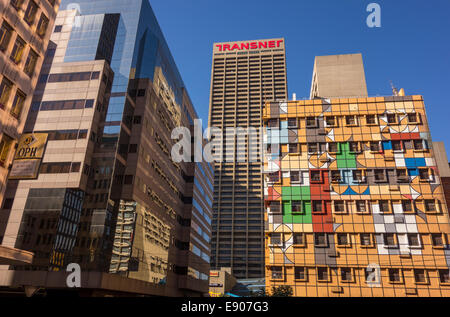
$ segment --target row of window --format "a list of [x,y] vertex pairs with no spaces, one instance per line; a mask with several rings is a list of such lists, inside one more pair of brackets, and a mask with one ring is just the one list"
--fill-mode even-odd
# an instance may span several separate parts
[[[402,114],[388,114],[384,115],[368,114],[366,115],[350,115],[340,116],[326,115],[324,119],[325,125],[327,127],[338,127],[343,124],[346,126],[359,126],[362,122],[361,118],[365,118],[365,125],[372,126],[379,125],[381,117],[388,125],[400,124],[401,117],[406,116]],[[314,116],[309,116],[304,119],[307,128],[319,128],[319,118]],[[408,123],[415,124],[421,123],[421,116],[417,113],[407,113],[406,115]],[[287,126],[291,128],[296,128],[300,126],[299,123],[300,118],[288,118],[287,122]],[[279,128],[280,123],[278,119],[269,119],[266,125],[270,128]]]
[[[310,183],[323,183],[327,179],[331,180],[332,183],[344,183],[342,182],[364,183],[369,179],[380,183],[394,180],[399,183],[406,183],[410,182],[410,177],[419,176],[419,180],[424,181],[435,181],[433,169],[426,167],[420,167],[418,168],[407,168],[385,169],[358,169],[346,170],[342,169],[338,170],[311,170],[307,171],[291,170],[289,172],[289,176],[291,184],[299,183],[303,183],[305,178],[309,178]],[[266,178],[269,183],[280,183],[282,179],[280,172],[274,172],[272,173],[268,173]]]
[[39,173],[42,174],[51,174],[70,173],[78,173],[80,170],[81,163],[79,162],[59,162],[57,163],[43,163],[41,164]]
[[349,201],[341,200],[301,200],[266,201],[266,205],[268,208],[268,212],[272,214],[287,214],[288,210],[292,214],[305,214],[309,209],[313,213],[324,214],[328,212],[339,214],[347,214],[356,211],[356,213],[369,214],[371,210],[373,211],[377,210],[381,213],[389,214],[394,212],[396,205],[401,206],[401,210],[395,210],[399,212],[403,210],[403,213],[414,213],[418,211],[425,211],[430,213],[439,211],[440,201],[433,199],[417,200],[413,201],[409,200],[372,200],[368,201],[364,200]]
[[[334,234],[328,233],[314,233],[314,247],[329,247],[331,235],[335,237],[335,245],[343,247],[351,247],[352,236],[354,235],[359,237],[359,242],[361,247],[375,247],[376,243],[375,234],[371,233],[361,233],[357,234],[343,233],[338,233]],[[406,239],[404,244],[412,248],[422,248],[423,244],[423,237],[429,235],[431,240],[431,245],[436,248],[440,248],[445,247],[448,243],[448,238],[446,234],[442,233],[421,234],[417,233],[402,234],[403,238],[406,234]],[[305,247],[307,246],[307,233],[270,233],[270,245],[283,247],[286,242],[286,237],[292,235],[292,242],[294,246]],[[401,234],[393,233],[382,233],[383,243],[385,247],[397,248],[401,244],[399,238]]]
[[[373,153],[382,153],[388,150],[399,153],[408,150],[424,151],[430,149],[427,140],[417,139],[412,140],[402,140],[380,141],[356,142],[333,142],[328,143],[324,142],[318,143],[306,143],[307,150],[308,154],[320,153],[320,154],[328,152],[334,154],[340,154],[345,151],[355,154],[361,153],[368,150]],[[304,144],[298,143],[288,143],[288,153],[293,154],[302,154],[302,148]],[[273,142],[273,144],[267,144],[266,150],[268,154],[276,154],[279,150],[279,144]]]
[[45,74],[40,76],[39,79],[39,83],[44,83],[49,82],[47,83],[65,82],[80,81],[95,80],[99,79],[100,75],[100,71],[95,71],[93,72],[75,72],[67,73],[49,74]]
[[[355,268],[347,267],[340,267],[337,272],[339,277],[342,282],[354,282],[357,273]],[[388,268],[387,277],[390,283],[404,283],[404,279],[402,270],[397,268]],[[317,281],[322,282],[331,282],[331,273],[330,268],[326,267],[315,267]],[[306,267],[294,266],[294,279],[298,281],[308,282],[308,274],[311,268]],[[428,271],[424,269],[413,269],[416,284],[429,284],[429,280]],[[381,282],[377,273],[377,269],[364,269],[366,284],[372,284],[375,282]],[[274,280],[284,280],[286,273],[281,266],[273,266],[269,269],[271,270],[271,278]],[[438,272],[440,284],[449,285],[450,283],[449,269],[440,269]]]
[[89,108],[94,108],[95,99],[78,99],[76,100],[65,100],[53,101],[33,102],[31,106],[31,110],[29,110],[33,112],[42,111],[66,110],[80,109]]

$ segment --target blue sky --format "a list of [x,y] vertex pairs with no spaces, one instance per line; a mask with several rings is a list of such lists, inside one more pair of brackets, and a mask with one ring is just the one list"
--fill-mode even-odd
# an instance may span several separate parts
[[[363,54],[369,96],[391,95],[390,80],[399,88],[404,88],[407,95],[420,94],[424,96],[433,141],[444,141],[450,154],[450,134],[448,130],[450,115],[450,38],[450,0],[391,0],[387,1],[339,0],[149,0],[152,6],[199,115],[207,125],[212,52],[213,42],[233,41],[282,37],[286,39],[288,86],[290,96],[295,92],[298,98],[309,97],[314,57],[320,55],[355,53],[359,52]],[[381,28],[369,28],[366,24],[366,7],[371,1],[381,5]]]

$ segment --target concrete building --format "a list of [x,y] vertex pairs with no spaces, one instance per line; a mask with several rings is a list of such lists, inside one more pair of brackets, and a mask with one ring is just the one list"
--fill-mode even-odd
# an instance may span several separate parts
[[448,207],[450,207],[450,164],[448,159],[446,150],[443,142],[433,142],[433,149],[435,154],[436,160],[437,165],[442,184],[444,189],[444,193],[446,201]]
[[311,88],[310,99],[319,98],[347,98],[368,97],[362,55],[360,54],[346,54],[342,55],[318,56],[315,58],[312,81]]
[[[6,187],[6,181],[13,158],[15,147],[22,132],[31,103],[32,97],[47,47],[60,1],[58,0],[36,2],[32,0],[1,0],[0,5],[0,124],[0,204],[3,204],[3,197]],[[0,233],[5,226],[5,220],[0,214]],[[0,235],[0,241],[4,238]]]
[[[219,43],[214,43],[211,79],[209,126],[222,129],[238,127],[245,128],[252,127],[259,130],[262,124],[261,117],[262,106],[265,101],[287,99],[285,43],[283,38],[275,39]],[[212,268],[231,267],[233,275],[237,278],[256,278],[264,276],[263,217],[261,162],[248,160],[239,162],[234,154],[229,157],[225,155],[216,162],[215,171],[213,212],[214,210],[212,248]],[[248,154],[258,151],[258,146],[252,148],[251,141],[235,139],[234,144]],[[261,135],[256,132],[257,143],[261,142]]]
[[267,103],[263,115],[266,153],[264,158],[266,225],[266,289],[281,285],[291,285],[295,296],[354,296],[358,297],[425,296],[448,297],[450,293],[448,238],[450,232],[449,217],[440,175],[437,171],[436,155],[433,149],[422,96],[389,96],[384,97],[334,98],[316,98],[312,100]]
[[231,291],[237,282],[236,278],[232,274],[231,268],[222,268],[219,270],[210,270],[209,288],[209,295],[212,297],[220,297],[225,294]]
[[[0,274],[0,285],[7,289],[20,291],[22,287],[30,284],[46,291],[73,291],[86,296],[129,295],[201,296],[208,293],[208,280],[210,255],[212,187],[213,167],[205,162],[173,162],[170,155],[172,145],[171,132],[178,124],[193,129],[193,121],[197,116],[148,1],[133,0],[123,7],[123,2],[118,1],[99,1],[94,9],[88,1],[78,1],[78,10],[59,11],[56,23],[25,129],[23,152],[34,143],[28,141],[35,138],[42,143],[33,158],[39,166],[38,173],[23,175],[31,169],[23,166],[31,163],[16,155],[6,193],[10,208],[3,209],[9,216],[3,244],[10,247],[19,247],[36,253],[31,267],[18,266],[4,267]],[[83,275],[80,289],[67,289],[64,272],[69,263],[79,264]]]

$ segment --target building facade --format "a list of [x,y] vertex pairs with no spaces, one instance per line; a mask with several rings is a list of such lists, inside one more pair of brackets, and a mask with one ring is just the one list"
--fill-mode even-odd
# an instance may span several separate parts
[[[275,39],[219,43],[214,43],[213,50],[210,99],[209,126],[220,128],[224,133],[227,128],[256,128],[257,144],[262,140],[258,132],[261,125],[262,106],[265,101],[287,99],[285,43],[283,38]],[[263,217],[263,202],[261,161],[239,161],[234,154],[216,158],[214,186],[212,253],[212,268],[231,267],[233,275],[237,278],[252,278],[264,276]],[[232,140],[237,148],[243,149],[247,154],[258,151],[257,145],[251,146],[248,138],[242,140],[236,139]]]
[[[60,1],[56,0],[35,1],[31,0],[1,0],[0,5],[0,128],[0,204],[2,204],[8,175],[14,155],[14,150],[22,133],[38,77],[41,68]],[[6,226],[6,219],[0,214],[0,232]],[[1,242],[2,237],[0,233]]]
[[422,96],[409,96],[321,99],[267,103],[263,115],[265,128],[264,139],[266,151],[264,162],[266,272],[266,285],[269,292],[273,286],[290,285],[297,296],[450,296],[449,222],[448,211],[434,154]]
[[[210,255],[212,187],[213,167],[205,162],[173,162],[170,153],[173,143],[171,132],[177,126],[191,127],[197,116],[148,1],[96,1],[94,8],[89,1],[78,1],[75,9],[71,3],[64,3],[56,21],[51,44],[46,56],[47,64],[41,73],[25,131],[32,135],[48,135],[38,175],[33,179],[10,179],[7,190],[10,208],[2,211],[10,214],[3,244],[10,246],[20,246],[36,254],[31,268],[17,266],[3,272],[17,282],[27,277],[31,280],[42,278],[36,272],[45,271],[60,282],[58,287],[64,289],[65,277],[59,273],[71,263],[79,264],[82,271],[99,276],[97,285],[87,281],[78,292],[85,294],[134,294],[175,296],[207,294]],[[109,288],[101,280],[111,281]],[[46,196],[46,203],[38,203]]]

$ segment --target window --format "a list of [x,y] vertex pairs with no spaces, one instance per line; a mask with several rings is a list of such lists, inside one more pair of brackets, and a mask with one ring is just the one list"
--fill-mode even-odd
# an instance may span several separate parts
[[385,170],[377,169],[379,170],[374,170],[375,181],[381,182],[386,180],[386,175]]
[[3,134],[3,136],[0,142],[0,166],[6,167],[6,165],[9,153],[12,146],[13,141],[14,140],[5,134]]
[[5,22],[4,21],[0,29],[0,49],[1,51],[5,51],[7,48],[9,44],[12,34],[12,28]]
[[271,268],[272,275],[272,279],[282,279],[283,277],[283,268],[279,266],[275,266]]
[[358,200],[357,202],[356,200],[356,211],[359,213],[365,213],[367,212],[367,208],[366,201],[362,200]]
[[299,144],[295,143],[296,144],[288,144],[289,152],[291,154],[298,154],[299,152]]
[[401,151],[403,150],[401,141],[391,141],[392,145],[393,152],[394,151]]
[[379,209],[381,213],[388,213],[390,212],[389,203],[387,200],[380,200],[379,203]]
[[278,120],[276,119],[271,119],[269,120],[268,121],[268,127],[271,128],[277,128],[279,127],[278,122]]
[[330,153],[337,153],[338,151],[338,143],[329,143],[328,145],[328,149]]
[[450,271],[449,269],[445,269],[443,270],[439,270],[439,273],[440,283],[447,284],[449,284],[450,282]]
[[420,247],[420,244],[419,235],[414,233],[415,234],[409,234],[407,235],[408,239],[408,245],[411,247]]
[[384,242],[385,246],[390,247],[396,246],[395,235],[396,234],[391,233],[387,233],[385,234],[384,235]]
[[443,238],[442,234],[438,233],[439,234],[433,234],[431,235],[432,245],[435,247],[442,247],[444,244]]
[[317,270],[317,277],[318,281],[328,281],[328,268],[324,267],[318,267]]
[[292,213],[302,213],[302,202],[298,200],[293,200],[291,204],[291,209]]
[[37,4],[33,1],[31,0],[29,3],[24,16],[24,19],[29,25],[33,24],[38,8]]
[[306,274],[305,267],[295,267],[294,271],[295,279],[298,280],[306,280]]
[[411,200],[402,200],[402,206],[403,212],[411,212],[413,211],[412,204]]
[[36,31],[37,31],[38,35],[42,38],[45,36],[48,26],[49,22],[48,18],[42,13],[39,20]]
[[310,154],[318,152],[318,144],[316,143],[308,143],[308,153],[312,153]]
[[55,24],[54,33],[58,33],[62,31],[62,27],[64,26],[60,25],[56,25]]
[[38,54],[31,49],[30,50],[25,64],[24,71],[29,77],[33,77],[32,76],[34,73],[38,58]]
[[430,177],[428,168],[419,168],[419,174],[420,180],[429,180]]
[[344,282],[349,282],[353,281],[352,270],[351,268],[341,268],[341,280]]
[[299,183],[300,181],[300,171],[290,171],[290,179],[291,183]]
[[372,142],[370,142],[370,151],[375,152],[379,152],[381,151],[380,146],[380,142],[376,141]]
[[364,181],[363,172],[362,170],[354,170],[352,171],[353,175],[353,180],[356,182],[362,182]]
[[21,113],[23,108],[24,103],[26,99],[26,95],[18,89],[14,98],[12,106],[10,112],[15,118],[20,118]]
[[324,233],[315,233],[314,236],[314,242],[315,246],[321,247],[325,247],[328,246],[327,235]]
[[430,212],[435,212],[436,210],[436,204],[434,200],[425,200],[425,211]]
[[12,88],[13,85],[11,81],[10,81],[4,77],[1,84],[0,85],[0,108],[5,109],[9,100]]
[[279,182],[279,172],[275,172],[273,173],[269,173],[269,182],[270,182],[274,183]]
[[399,182],[409,182],[409,178],[407,174],[407,170],[405,169],[398,169],[396,170],[397,180]]
[[349,148],[350,152],[356,153],[359,152],[359,143],[357,142],[349,142]]
[[288,128],[296,128],[298,126],[297,119],[298,118],[288,118]]
[[389,281],[393,283],[397,283],[401,282],[401,278],[400,271],[399,269],[389,269]]
[[345,233],[341,233],[337,234],[337,242],[339,246],[348,246],[349,244],[348,235]]
[[360,236],[361,246],[372,246],[372,242],[371,235],[368,233],[361,233]]
[[345,213],[345,202],[343,201],[334,201],[334,211],[337,213]]
[[309,128],[313,127],[317,127],[317,122],[315,117],[307,117],[306,120],[306,127]]
[[408,116],[408,122],[411,123],[416,123],[418,122],[417,118],[417,114],[415,113],[410,113],[406,116]]
[[312,212],[319,213],[323,212],[323,206],[322,201],[317,200],[313,200],[312,203]]
[[10,58],[14,63],[18,64],[21,62],[23,54],[25,47],[25,43],[18,35],[17,37],[11,53]]
[[21,9],[22,3],[23,5],[24,0],[11,0],[10,3],[13,7],[17,10]]
[[71,172],[74,173],[78,173],[80,171],[81,163],[79,162],[75,163],[72,163],[71,168]]
[[354,115],[349,115],[345,117],[347,127],[348,126],[352,126],[357,125],[357,123],[356,116]]
[[337,125],[336,117],[334,116],[326,116],[326,122],[327,126],[331,126],[332,127]]
[[294,233],[293,236],[293,244],[296,245],[304,245],[305,243],[304,234],[302,233]]
[[91,76],[91,80],[94,80],[99,79],[100,73],[101,72],[95,71],[97,72],[92,72]]
[[270,201],[268,202],[269,212],[272,213],[281,213],[281,205],[279,201]]
[[397,114],[387,114],[387,123],[390,124],[395,124],[397,122],[396,115]]
[[341,182],[342,178],[341,180],[341,174],[339,170],[332,170],[331,173],[331,178],[332,182]]
[[413,140],[414,150],[424,150],[423,141],[424,140]]
[[376,123],[376,116],[374,115],[366,115],[366,124],[369,125],[375,125]]
[[321,172],[319,171],[310,171],[311,179],[312,182],[320,182],[321,180]]

